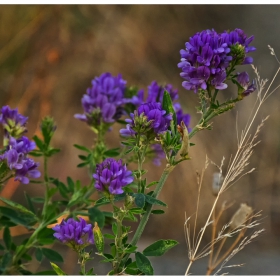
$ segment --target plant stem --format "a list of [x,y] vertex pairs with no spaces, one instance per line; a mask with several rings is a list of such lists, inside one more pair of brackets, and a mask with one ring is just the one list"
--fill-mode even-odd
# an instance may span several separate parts
[[48,159],[46,155],[44,155],[44,180],[46,188],[45,194],[45,198],[42,214],[43,218],[46,214],[47,206],[48,206],[50,197],[49,194],[49,185],[48,168],[47,161]]
[[114,264],[114,274],[118,274],[119,272],[119,267],[122,260],[123,255],[122,250],[122,221],[124,216],[122,215],[118,215],[120,216],[116,219],[117,227],[117,233],[115,241],[116,249],[116,254],[117,260]]
[[37,236],[41,229],[44,228],[45,224],[40,224],[36,230],[33,233],[28,240],[28,241],[21,250],[18,251],[17,254],[14,255],[12,263],[13,266],[17,266],[17,264],[20,259],[27,251],[30,248],[35,244],[37,240]]
[[[148,220],[152,210],[152,206],[154,205],[148,204],[146,211],[142,218],[134,235],[130,244],[133,246],[135,246],[139,240],[143,232]],[[161,177],[153,194],[152,197],[157,198],[165,183],[168,177],[172,170],[173,170],[174,166],[167,166],[164,170],[164,171]],[[124,265],[125,263],[129,257],[130,254],[128,254],[124,257],[123,261]]]

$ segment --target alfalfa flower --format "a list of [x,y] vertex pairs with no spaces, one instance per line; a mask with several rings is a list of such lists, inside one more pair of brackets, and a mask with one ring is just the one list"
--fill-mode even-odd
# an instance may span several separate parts
[[63,243],[64,243],[75,250],[75,251],[79,251],[89,245],[94,243],[93,229],[91,224],[87,224],[87,223],[84,219],[80,217],[78,222],[72,218],[67,219],[69,220],[64,220],[59,224],[52,228],[55,232],[53,235],[54,237]]
[[19,114],[17,109],[11,109],[8,105],[1,107],[0,116],[0,122],[3,126],[4,130],[4,146],[6,146],[9,138],[11,136],[17,139],[21,137],[27,130],[26,125],[28,118],[20,114]]
[[234,29],[236,30],[218,33],[214,30],[206,30],[197,33],[188,40],[190,41],[185,44],[186,49],[180,51],[181,57],[181,61],[177,66],[182,69],[181,77],[182,77],[186,80],[181,84],[188,90],[192,90],[196,93],[200,90],[214,89],[221,90],[227,88],[226,80],[227,76],[231,74],[235,66],[245,64],[250,64],[254,61],[251,57],[247,56],[248,53],[256,50],[256,48],[248,45],[252,42],[254,36],[247,37],[243,30],[239,29]]
[[138,109],[134,111],[134,115],[133,113],[130,114],[131,118],[126,120],[128,124],[126,129],[121,129],[120,134],[125,137],[132,135],[141,134],[139,135],[144,135],[149,139],[154,138],[160,134],[166,132],[169,126],[172,119],[172,114],[167,114],[165,110],[163,110],[161,104],[157,102],[150,102],[148,103],[144,103],[138,107]]
[[93,174],[93,178],[95,179],[95,187],[97,190],[106,192],[115,195],[124,193],[123,187],[133,182],[133,176],[131,171],[127,170],[127,166],[123,164],[121,158],[120,160],[116,160],[112,158],[107,158],[101,163],[96,165],[96,173]]
[[14,139],[16,138],[10,136],[8,139],[8,144],[6,147],[6,149],[2,155],[0,155],[0,162],[5,162],[7,167],[13,174],[15,176],[15,180],[18,180],[24,184],[29,184],[29,178],[36,178],[40,177],[41,173],[37,170],[39,163],[34,162],[34,160],[28,157],[28,153],[33,150],[36,146],[34,142],[29,140],[27,137],[23,136],[18,139]]
[[122,106],[127,101],[124,97],[126,82],[120,74],[115,77],[108,73],[103,73],[100,77],[96,77],[92,82],[92,87],[87,89],[87,93],[83,96],[82,101],[82,105],[84,110],[84,114],[75,114],[75,118],[79,119],[88,123],[91,127],[96,128],[102,123],[110,124],[114,122],[122,116],[123,109]]
[[238,90],[239,95],[243,96],[241,97],[247,96],[251,93],[255,91],[256,89],[256,85],[255,87],[254,81],[250,82],[250,80],[249,76],[247,72],[244,72],[240,73],[236,73],[238,74],[237,78],[237,82],[238,82],[240,86]]

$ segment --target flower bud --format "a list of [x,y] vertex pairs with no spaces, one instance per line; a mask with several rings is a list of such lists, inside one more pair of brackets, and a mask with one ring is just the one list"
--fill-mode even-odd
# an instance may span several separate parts
[[104,250],[104,238],[102,233],[99,227],[98,226],[98,225],[96,221],[93,229],[94,238],[95,242],[96,249],[97,247],[98,252],[102,254]]

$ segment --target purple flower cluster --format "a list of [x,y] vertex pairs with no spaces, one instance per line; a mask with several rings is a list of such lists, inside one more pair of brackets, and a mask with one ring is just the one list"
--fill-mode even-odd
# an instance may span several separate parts
[[24,117],[23,115],[19,114],[17,109],[12,109],[11,110],[9,106],[3,106],[1,109],[0,118],[0,122],[3,126],[4,127],[5,141],[6,139],[6,142],[10,135],[16,138],[17,138],[21,136],[27,131],[26,126],[26,122],[27,124],[28,117]]
[[109,73],[103,73],[100,77],[96,77],[92,81],[92,87],[87,89],[87,93],[83,96],[82,101],[82,105],[84,110],[84,114],[75,114],[75,118],[79,119],[86,122],[91,126],[96,127],[100,125],[101,121],[105,123],[112,123],[117,119],[121,117],[123,110],[121,106],[125,103],[124,93],[125,91],[126,81],[122,79],[121,75],[114,77]]
[[118,194],[122,194],[124,192],[122,188],[129,184],[133,182],[133,176],[131,171],[127,170],[126,165],[123,165],[121,159],[117,161],[111,158],[107,158],[101,163],[96,165],[96,173],[92,175],[95,180],[95,188],[100,191],[106,191],[114,195]]
[[256,85],[255,87],[254,80],[251,84],[250,81],[250,79],[248,74],[247,72],[243,72],[241,73],[237,73],[237,81],[240,85],[242,88],[241,87],[240,92],[243,97],[248,95],[256,90]]
[[27,137],[23,136],[18,139],[11,137],[9,139],[9,143],[4,154],[0,155],[0,162],[5,160],[10,170],[14,171],[15,176],[15,180],[19,180],[24,184],[29,184],[29,177],[36,178],[40,177],[41,173],[36,168],[40,165],[32,160],[26,156],[30,151],[34,150],[36,146],[34,142],[29,140]]
[[121,129],[120,134],[125,137],[133,136],[133,135],[150,132],[155,136],[164,132],[167,131],[168,128],[172,119],[172,114],[166,114],[166,111],[162,109],[161,103],[155,102],[150,102],[148,103],[144,103],[138,107],[138,108],[135,112],[130,114],[131,119],[126,119],[127,125],[126,129]]
[[9,108],[9,106],[4,106],[1,110],[0,121],[4,128],[5,133],[4,140],[4,147],[5,145],[4,153],[0,155],[0,162],[5,162],[10,170],[14,172],[15,180],[19,180],[24,184],[29,184],[29,177],[33,178],[37,178],[41,175],[37,168],[39,164],[34,162],[32,159],[28,158],[28,153],[35,149],[36,146],[34,142],[29,140],[26,136],[22,136],[23,133],[27,131],[25,126],[28,118],[23,116],[18,113],[17,109],[14,110]]
[[92,225],[87,223],[83,218],[79,218],[79,221],[75,221],[74,219],[70,218],[66,221],[62,220],[61,224],[55,226],[55,227],[51,228],[56,232],[52,235],[60,241],[70,246],[74,249],[78,247],[83,248],[88,245],[94,243],[94,241]]
[[178,90],[173,88],[171,84],[167,84],[165,87],[159,86],[157,82],[155,81],[153,81],[148,87],[148,96],[146,102],[159,102],[162,104],[164,92],[165,90],[169,92],[172,101],[173,101],[177,100],[179,96],[178,95]]
[[183,120],[189,132],[191,131],[190,127],[190,123],[191,117],[189,114],[184,114],[180,104],[179,102],[175,102],[178,98],[178,90],[172,88],[174,87],[170,84],[166,85],[165,87],[159,86],[157,82],[155,81],[154,80],[148,88],[148,93],[147,102],[159,102],[162,104],[164,92],[165,90],[169,92],[177,118],[177,124],[179,124]]
[[206,90],[208,87],[220,90],[227,88],[225,81],[227,77],[227,71],[229,67],[233,67],[242,64],[251,64],[253,61],[252,57],[248,57],[247,53],[257,50],[256,48],[249,45],[254,38],[253,36],[247,37],[243,30],[239,29],[236,29],[230,32],[226,31],[222,33],[218,33],[213,30],[206,30],[197,33],[185,44],[186,49],[180,51],[181,57],[181,61],[177,66],[182,69],[181,77],[182,77],[186,80],[181,84],[188,90],[192,90],[196,93],[199,89]]

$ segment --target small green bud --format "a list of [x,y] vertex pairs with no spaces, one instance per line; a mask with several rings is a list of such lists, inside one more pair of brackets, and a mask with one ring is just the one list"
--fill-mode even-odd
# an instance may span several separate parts
[[230,54],[232,55],[233,59],[235,65],[240,65],[242,64],[244,60],[246,55],[245,51],[245,47],[239,44],[236,44],[231,46],[231,50]]
[[49,146],[51,139],[56,129],[56,124],[55,126],[53,118],[46,116],[42,121],[41,126],[41,130],[43,135],[44,141],[45,142],[47,146]]
[[104,238],[102,233],[99,227],[98,226],[97,222],[96,221],[93,229],[94,238],[95,242],[95,245],[99,253],[102,254],[104,250]]

